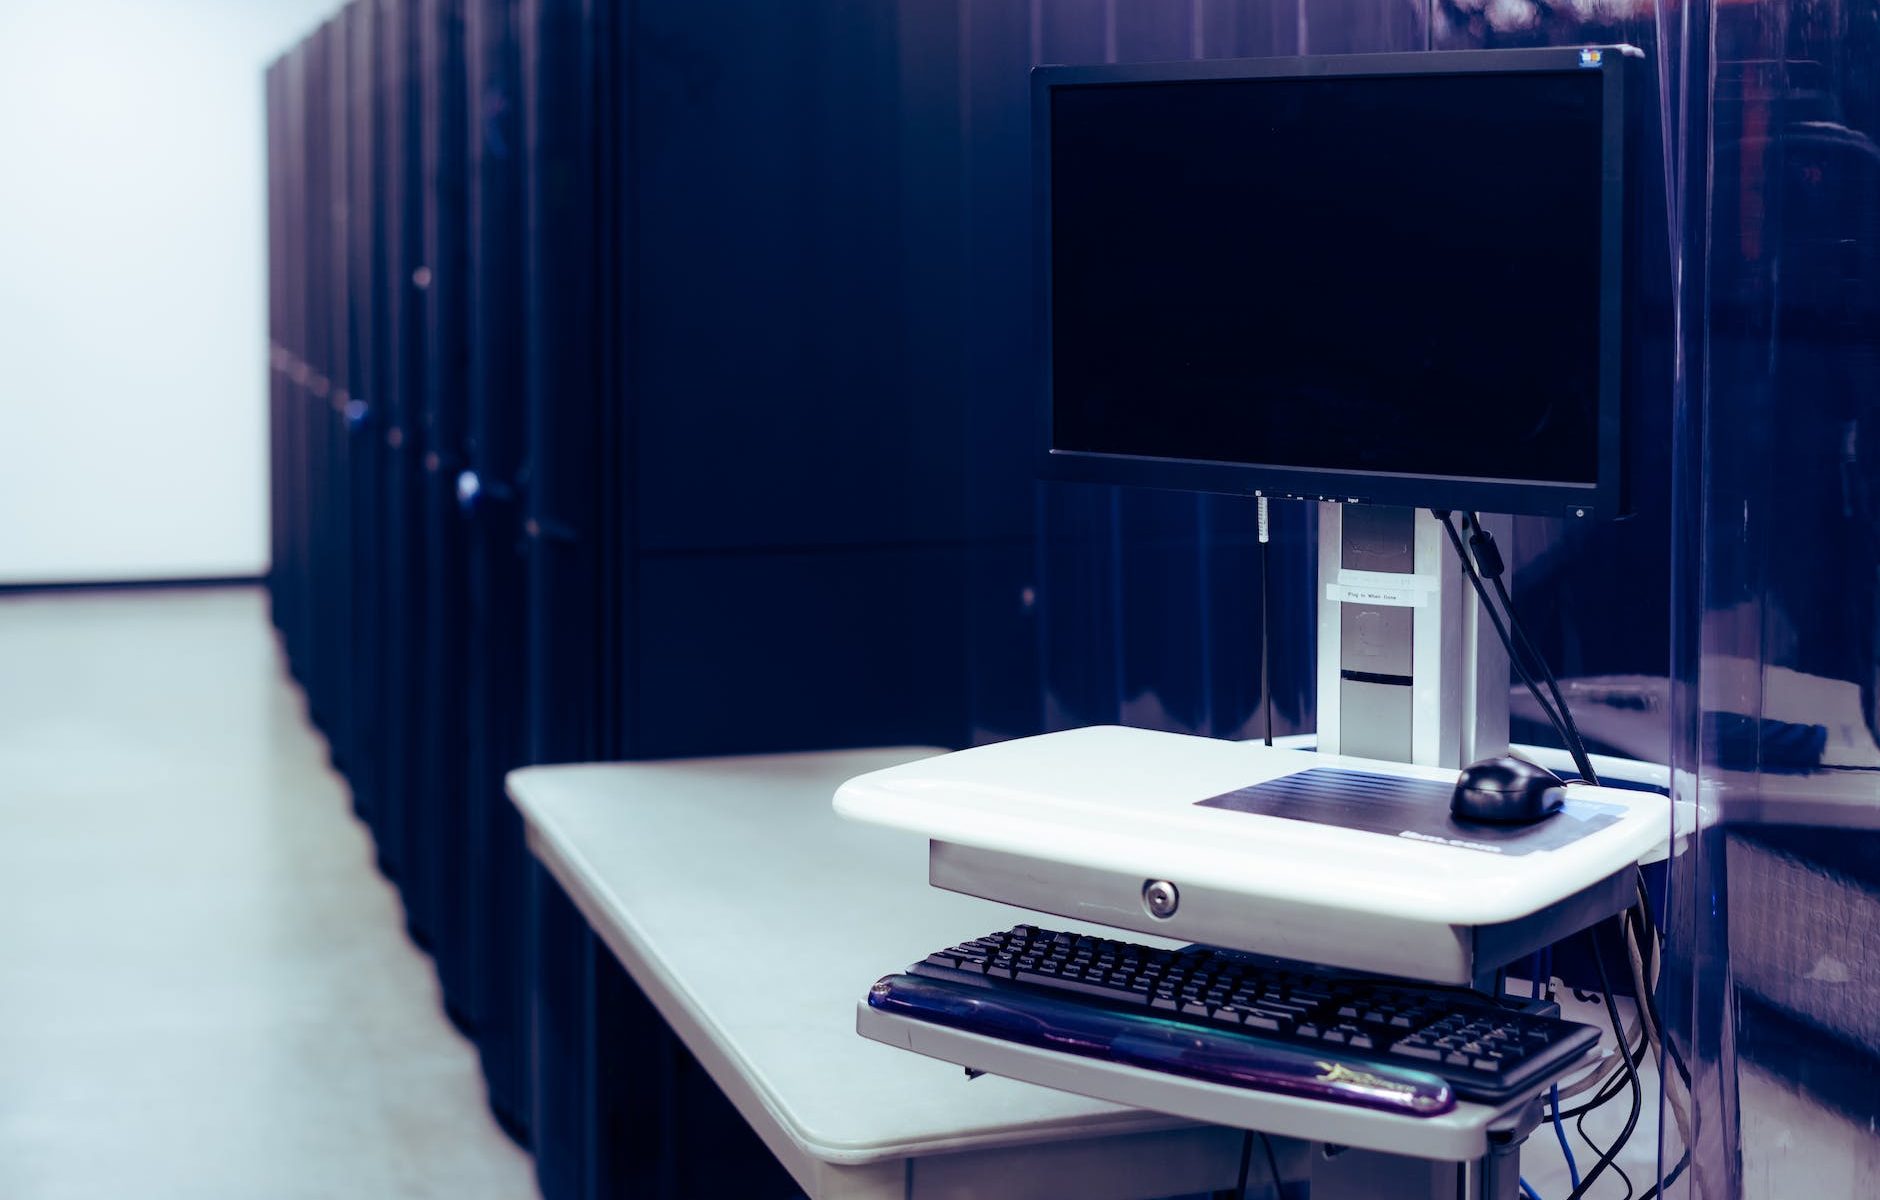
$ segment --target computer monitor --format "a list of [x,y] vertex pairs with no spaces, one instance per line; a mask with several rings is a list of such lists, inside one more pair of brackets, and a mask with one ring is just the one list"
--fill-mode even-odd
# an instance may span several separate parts
[[1049,467],[1051,477],[1240,494],[1575,517],[1620,515],[1625,85],[1630,47],[1566,48],[1043,68],[1034,71],[1034,127]]

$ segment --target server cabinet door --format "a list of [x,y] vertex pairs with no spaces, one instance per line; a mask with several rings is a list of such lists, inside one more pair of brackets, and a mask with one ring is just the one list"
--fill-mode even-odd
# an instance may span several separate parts
[[525,958],[529,864],[518,815],[503,793],[503,775],[525,762],[525,564],[520,499],[524,462],[522,111],[516,0],[466,0],[468,293],[469,351],[466,465],[458,480],[458,500],[465,530],[468,639],[475,652],[467,660],[466,854],[468,875],[467,918],[470,936],[466,1015],[475,1028],[495,1111],[508,1129],[527,1140],[527,1085],[522,1073],[528,992]]
[[292,677],[305,686],[307,647],[307,574],[309,489],[308,448],[302,420],[310,371],[304,317],[307,295],[305,202],[307,175],[304,118],[306,103],[305,43],[294,48],[284,59],[282,84],[284,157],[282,198],[284,274],[282,289],[285,378],[281,411],[284,466],[281,494],[286,509],[282,522],[286,545],[282,561],[276,564],[282,580],[280,595],[283,611],[283,640]]
[[[611,706],[624,658],[603,592],[604,555],[618,552],[617,513],[606,498],[620,413],[601,399],[598,335],[601,265],[610,259],[596,215],[596,78],[606,73],[610,53],[597,29],[619,15],[613,6],[592,6],[577,0],[522,0],[518,13],[523,149],[524,442],[522,539],[526,550],[524,698],[527,758],[532,762],[582,760],[607,756]],[[493,1105],[512,1114],[530,1113],[527,1009],[511,1027],[492,1025],[482,1037]],[[513,867],[519,860],[520,844],[495,847],[495,861]],[[527,966],[526,923],[509,945],[523,954],[512,966]],[[510,886],[526,897],[526,873]]]
[[422,869],[423,831],[414,824],[418,756],[416,713],[423,702],[420,666],[420,615],[424,609],[419,442],[425,391],[425,335],[422,294],[430,279],[423,258],[421,207],[422,194],[416,61],[419,9],[415,0],[382,0],[379,30],[382,40],[381,130],[384,138],[385,270],[380,301],[386,306],[384,466],[382,480],[378,572],[384,645],[381,677],[383,754],[375,790],[377,843],[382,867],[398,883],[407,900],[407,922],[416,941],[428,946],[429,934],[410,906],[411,872]]
[[376,575],[379,559],[381,449],[378,406],[381,398],[379,291],[379,239],[382,222],[380,132],[376,116],[378,6],[370,0],[356,0],[347,11],[347,89],[344,103],[348,145],[347,307],[350,393],[339,414],[346,454],[352,575],[349,584],[351,621],[349,690],[352,736],[348,774],[356,812],[369,821],[383,752],[381,694],[377,678],[384,650]]
[[327,131],[326,244],[326,326],[327,382],[318,417],[328,478],[324,506],[328,543],[320,567],[326,600],[322,612],[329,632],[325,660],[329,748],[334,765],[350,780],[357,772],[358,712],[352,680],[357,671],[354,612],[354,557],[351,450],[344,417],[356,385],[351,303],[352,234],[351,229],[353,150],[349,118],[351,49],[354,9],[343,9],[322,27],[326,60],[326,92],[321,119]]
[[308,316],[310,378],[301,422],[309,449],[311,469],[310,610],[311,653],[307,665],[307,689],[311,718],[327,738],[330,753],[339,709],[335,688],[340,648],[336,641],[334,578],[331,569],[337,546],[333,507],[335,468],[330,432],[330,401],[336,368],[334,350],[334,317],[335,152],[331,114],[334,59],[330,24],[317,28],[308,40],[308,91],[305,129],[309,148],[307,277],[309,285]]
[[413,880],[423,885],[407,898],[431,933],[446,1010],[466,1028],[469,985],[467,835],[465,803],[467,630],[466,533],[456,501],[456,481],[465,466],[469,338],[466,221],[466,143],[463,3],[459,0],[424,0],[420,43],[425,262],[431,277],[424,294],[427,360],[421,491],[425,575],[421,673],[425,682],[419,732],[419,788],[413,796],[424,836],[426,866]]

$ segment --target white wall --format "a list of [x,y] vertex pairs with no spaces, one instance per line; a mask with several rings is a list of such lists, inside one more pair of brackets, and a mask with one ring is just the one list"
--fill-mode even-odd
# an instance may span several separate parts
[[262,71],[268,61],[337,7],[336,0],[0,0],[0,583],[254,575],[267,569],[265,150]]

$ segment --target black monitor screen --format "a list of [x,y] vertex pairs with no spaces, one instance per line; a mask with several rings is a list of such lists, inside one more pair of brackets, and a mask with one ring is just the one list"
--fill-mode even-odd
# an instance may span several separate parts
[[1568,70],[1079,84],[1049,88],[1049,250],[1052,443],[1054,450],[1340,472],[1592,486],[1600,475],[1603,112],[1601,72]]

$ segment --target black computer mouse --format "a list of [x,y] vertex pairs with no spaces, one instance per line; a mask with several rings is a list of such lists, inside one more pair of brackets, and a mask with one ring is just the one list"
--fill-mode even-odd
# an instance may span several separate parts
[[1510,756],[1501,756],[1471,764],[1461,772],[1451,800],[1451,814],[1457,821],[1520,825],[1534,823],[1559,810],[1564,802],[1565,784],[1558,776],[1543,768]]

